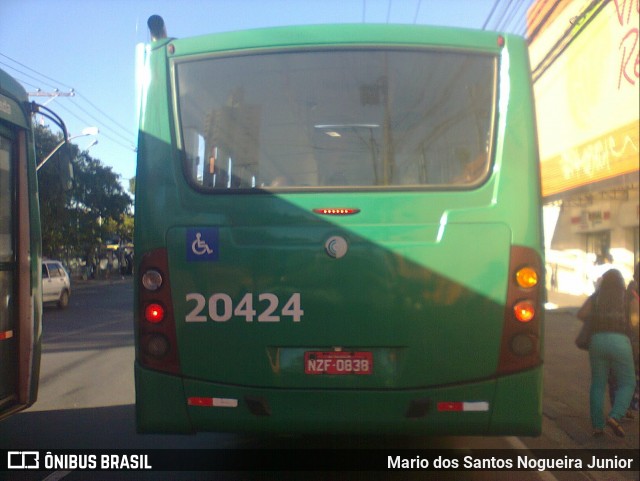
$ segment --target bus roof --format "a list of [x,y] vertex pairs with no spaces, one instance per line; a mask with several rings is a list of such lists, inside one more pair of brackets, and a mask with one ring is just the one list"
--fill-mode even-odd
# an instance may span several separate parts
[[330,25],[316,25],[273,27],[211,34],[180,39],[167,39],[175,46],[175,56],[258,48],[263,49],[313,46],[314,48],[339,45],[354,46],[396,45],[401,46],[439,46],[445,48],[472,50],[493,53],[499,52],[506,39],[520,38],[514,35],[504,35],[496,32],[446,27],[414,25],[364,24],[332,24]]
[[2,70],[0,70],[0,91],[8,93],[12,97],[17,100],[22,101],[27,101],[28,99],[27,93],[20,83],[10,76],[9,74]]
[[0,99],[0,118],[19,125],[23,127],[28,127],[30,121],[28,116],[25,111],[25,105],[28,101],[28,97],[27,93],[21,84],[4,71],[0,70],[0,94],[3,96]]

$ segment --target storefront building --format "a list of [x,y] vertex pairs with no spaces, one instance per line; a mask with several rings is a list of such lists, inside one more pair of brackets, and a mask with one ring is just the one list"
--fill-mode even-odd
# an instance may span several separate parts
[[639,2],[635,0],[536,0],[528,11],[528,33],[537,111],[546,243],[547,281],[551,289],[573,294],[590,294],[599,276],[611,266],[620,269],[627,280],[631,280],[634,265],[640,260],[639,231],[639,95],[640,87],[639,68]]

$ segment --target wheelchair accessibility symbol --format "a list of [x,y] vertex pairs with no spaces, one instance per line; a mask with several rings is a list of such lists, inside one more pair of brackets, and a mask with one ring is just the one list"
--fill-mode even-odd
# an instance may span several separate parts
[[196,255],[201,256],[199,255],[212,254],[213,250],[209,247],[205,241],[201,239],[202,234],[199,231],[196,235],[196,240],[193,241],[192,246],[192,252]]
[[186,255],[187,261],[217,261],[219,252],[219,236],[217,228],[188,228],[186,235]]

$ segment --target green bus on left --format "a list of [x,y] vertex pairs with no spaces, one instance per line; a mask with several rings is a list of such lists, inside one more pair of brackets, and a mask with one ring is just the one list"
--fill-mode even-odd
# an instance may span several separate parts
[[64,139],[68,138],[65,126],[61,119],[47,108],[30,102],[24,88],[6,72],[0,70],[0,299],[0,403],[0,420],[32,405],[37,399],[42,334],[41,231],[37,179],[37,166],[32,119],[32,114],[38,112],[56,123],[63,131]]

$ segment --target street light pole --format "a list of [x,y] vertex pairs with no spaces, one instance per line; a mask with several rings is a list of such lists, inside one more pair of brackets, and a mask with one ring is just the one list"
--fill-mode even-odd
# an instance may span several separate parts
[[[96,127],[86,127],[81,133],[62,140],[36,167],[36,171],[38,171],[65,143],[69,142],[73,139],[84,136],[95,135],[99,134],[99,129]],[[95,145],[94,142],[91,146]]]

